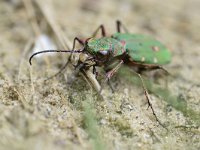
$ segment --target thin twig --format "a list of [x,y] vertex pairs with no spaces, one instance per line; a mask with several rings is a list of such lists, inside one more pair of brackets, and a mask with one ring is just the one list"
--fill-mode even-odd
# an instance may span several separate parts
[[29,18],[33,29],[36,36],[37,38],[40,34],[41,36],[41,33],[39,25],[38,25],[34,9],[32,5],[32,4],[31,0],[23,0],[24,5],[26,9],[28,17]]
[[45,1],[46,0],[42,1],[37,0],[35,1],[37,5],[38,5],[40,9],[50,26],[53,30],[61,44],[64,49],[70,49],[69,45],[70,45],[71,42],[70,41],[63,33],[60,27],[56,22],[54,18],[55,18],[54,16],[53,9],[51,7],[50,3],[45,2]]

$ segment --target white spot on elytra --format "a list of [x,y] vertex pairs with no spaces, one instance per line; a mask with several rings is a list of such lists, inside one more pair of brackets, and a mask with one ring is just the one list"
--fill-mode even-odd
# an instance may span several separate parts
[[157,63],[158,62],[157,58],[153,57],[155,58],[153,59],[154,63]]
[[145,61],[145,57],[142,57],[141,60],[143,63]]

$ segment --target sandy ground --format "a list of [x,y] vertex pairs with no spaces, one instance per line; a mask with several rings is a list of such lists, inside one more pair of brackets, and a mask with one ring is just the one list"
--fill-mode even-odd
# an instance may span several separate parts
[[[136,0],[111,1],[103,0],[60,0],[56,1],[50,0],[41,1],[37,0],[33,3],[28,0],[1,0],[0,5],[0,137],[0,149],[42,149],[113,149],[200,149],[200,79],[200,43],[200,0],[171,0],[167,1],[151,0],[146,1]],[[98,95],[84,79],[81,75],[75,76],[73,66],[69,65],[66,72],[46,82],[44,80],[56,73],[67,60],[67,54],[42,55],[33,59],[33,66],[29,65],[28,60],[33,51],[36,39],[43,34],[47,35],[59,49],[70,49],[74,37],[88,38],[100,24],[104,24],[108,34],[116,33],[115,22],[119,18],[127,27],[131,33],[149,34],[166,44],[170,49],[173,56],[170,65],[163,66],[172,74],[168,77],[154,73],[148,72],[144,76],[154,109],[156,114],[167,130],[158,124],[147,104],[142,88],[134,74],[124,67],[120,72],[113,77],[112,82],[115,88],[115,93],[105,84],[101,70],[98,80],[103,86],[103,91],[104,100],[99,99]],[[167,89],[164,81],[168,81]]]

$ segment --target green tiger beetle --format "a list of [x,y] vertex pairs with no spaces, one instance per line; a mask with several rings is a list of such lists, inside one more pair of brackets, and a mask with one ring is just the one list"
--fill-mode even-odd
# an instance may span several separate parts
[[[127,65],[131,67],[136,67],[139,69],[135,73],[137,74],[141,81],[146,98],[148,102],[148,107],[150,107],[155,117],[159,124],[163,126],[157,117],[154,110],[152,105],[150,102],[150,97],[145,87],[143,79],[141,76],[141,70],[146,70],[146,69],[150,70],[159,69],[163,70],[168,73],[161,65],[168,64],[171,60],[171,55],[169,49],[160,42],[149,36],[140,34],[133,34],[129,33],[125,26],[119,21],[116,20],[117,32],[110,36],[110,37],[106,35],[105,29],[103,25],[101,25],[96,29],[91,38],[84,41],[76,37],[74,39],[73,46],[72,50],[46,50],[34,53],[29,60],[30,65],[31,61],[34,56],[42,53],[53,52],[76,53],[82,53],[87,55],[87,57],[84,61],[80,61],[76,67],[80,69],[88,69],[93,66],[93,73],[97,75],[96,68],[103,66],[106,73],[106,81],[110,82],[109,81],[111,77],[115,74],[122,64]],[[83,47],[81,49],[75,50],[75,44],[77,40]],[[98,38],[94,38],[100,30],[102,37]],[[118,63],[110,69],[106,69],[114,62]],[[122,27],[125,31],[125,33],[121,33]],[[68,63],[64,66],[60,72],[65,68]]]

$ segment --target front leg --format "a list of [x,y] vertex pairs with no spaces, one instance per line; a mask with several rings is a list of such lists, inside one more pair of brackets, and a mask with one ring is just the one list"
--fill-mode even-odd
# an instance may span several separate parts
[[96,37],[97,34],[100,29],[101,31],[102,38],[103,37],[107,36],[106,35],[106,33],[104,25],[100,25],[95,31],[92,35],[92,37]]
[[119,60],[121,61],[112,69],[106,73],[106,81],[110,80],[111,78],[118,70],[124,62],[123,60]]
[[84,42],[80,39],[77,37],[75,37],[73,41],[72,53],[70,55],[67,61],[66,62],[61,68],[58,72],[51,76],[46,79],[45,81],[47,81],[57,76],[63,72],[70,62],[74,49],[75,51],[76,41],[83,46],[84,46]]

